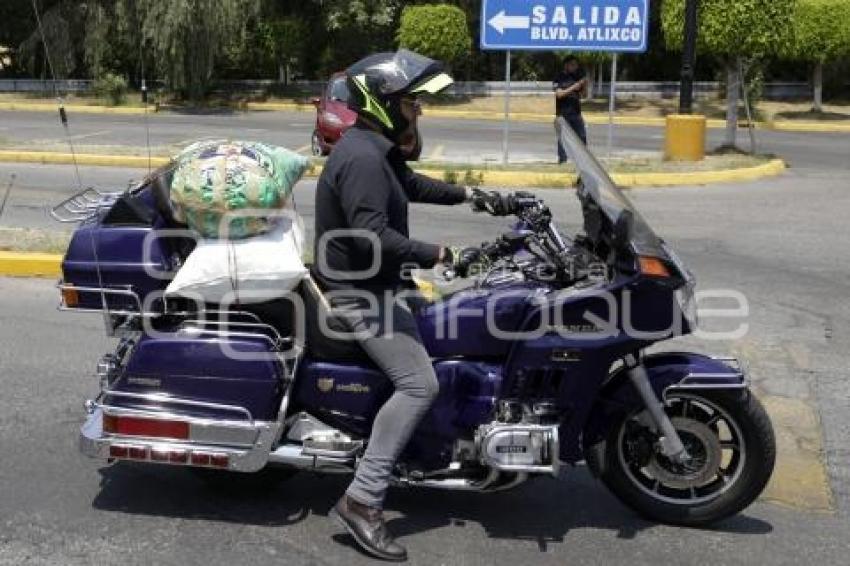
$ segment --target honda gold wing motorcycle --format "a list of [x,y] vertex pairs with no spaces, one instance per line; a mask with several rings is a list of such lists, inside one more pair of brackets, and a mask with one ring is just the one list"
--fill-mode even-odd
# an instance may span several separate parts
[[[741,511],[759,496],[771,476],[775,459],[774,435],[768,416],[749,388],[745,369],[736,360],[683,352],[646,354],[651,345],[695,330],[694,277],[672,249],[660,239],[561,118],[558,133],[578,171],[575,193],[583,216],[578,235],[565,235],[542,199],[521,191],[509,197],[510,229],[481,246],[488,266],[464,281],[460,289],[422,305],[415,315],[440,384],[439,397],[418,427],[395,469],[394,482],[401,486],[489,492],[507,490],[541,477],[562,478],[566,466],[582,462],[625,504],[651,520],[680,525],[706,525]],[[192,248],[192,240],[172,216],[168,193],[172,171],[167,165],[126,191],[110,193],[89,189],[54,208],[58,219],[79,223],[64,258],[60,309],[101,314],[118,347],[97,363],[100,392],[84,404],[87,416],[80,434],[80,452],[103,461],[191,467],[228,476],[272,469],[351,474],[364,451],[375,414],[392,392],[392,385],[353,342],[321,330],[336,323],[325,296],[309,275],[294,291],[303,308],[284,308],[279,300],[261,305],[197,305],[163,294],[169,279]],[[448,280],[467,274],[463,267],[441,274]]]

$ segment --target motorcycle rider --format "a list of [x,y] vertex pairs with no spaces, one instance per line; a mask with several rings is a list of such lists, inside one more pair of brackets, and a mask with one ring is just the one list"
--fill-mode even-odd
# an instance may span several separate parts
[[[351,97],[348,105],[359,114],[357,123],[338,142],[326,163],[316,188],[315,255],[314,279],[326,293],[334,314],[344,321],[365,353],[392,381],[395,391],[376,416],[368,444],[350,486],[330,513],[368,553],[387,560],[406,560],[406,551],[387,531],[382,514],[385,493],[396,461],[416,427],[438,394],[438,382],[409,305],[398,295],[408,288],[405,272],[413,265],[428,269],[439,263],[461,266],[479,260],[479,248],[456,249],[410,239],[408,225],[408,202],[454,205],[474,198],[482,207],[500,206],[500,196],[449,184],[413,172],[406,162],[417,158],[422,146],[416,122],[419,112],[417,94],[439,92],[454,82],[439,62],[401,48],[397,53],[378,53],[365,58],[345,70]],[[369,308],[365,293],[377,297],[376,308]]]

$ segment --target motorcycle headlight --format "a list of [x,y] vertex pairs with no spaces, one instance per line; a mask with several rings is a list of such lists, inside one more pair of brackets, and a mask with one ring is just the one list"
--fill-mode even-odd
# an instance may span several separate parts
[[691,278],[683,287],[676,291],[675,295],[680,311],[692,330],[697,328],[698,324],[698,313],[695,296],[695,281]]

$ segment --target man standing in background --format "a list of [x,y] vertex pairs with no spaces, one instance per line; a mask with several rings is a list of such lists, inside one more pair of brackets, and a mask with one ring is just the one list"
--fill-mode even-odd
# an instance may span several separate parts
[[[556,117],[562,116],[583,142],[587,143],[585,123],[581,114],[581,93],[587,83],[585,72],[579,66],[577,58],[573,56],[565,58],[563,70],[553,79],[553,88],[556,100]],[[558,162],[563,163],[567,161],[567,154],[558,138],[557,142]]]

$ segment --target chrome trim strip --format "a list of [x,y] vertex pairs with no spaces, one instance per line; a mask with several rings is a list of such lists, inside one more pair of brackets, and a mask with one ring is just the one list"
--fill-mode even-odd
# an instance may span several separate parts
[[227,469],[238,472],[254,472],[264,468],[268,461],[273,439],[277,436],[279,427],[277,423],[256,423],[257,440],[249,447],[230,446],[162,439],[148,439],[124,436],[108,436],[103,433],[102,426],[103,411],[101,407],[95,407],[81,428],[79,440],[80,452],[89,457],[107,460],[115,459],[110,454],[110,446],[116,445],[121,446],[143,448],[148,456],[144,459],[127,459],[145,463],[189,466],[193,464],[152,460],[149,456],[152,451],[176,451],[198,452],[227,455],[229,460]]
[[[103,389],[99,398],[102,398],[106,396],[127,398],[167,404],[181,405],[192,407],[199,407],[243,414],[246,418],[245,420],[253,424],[255,422],[249,410],[242,406],[222,404],[192,400],[172,396],[162,393],[134,393],[117,391],[110,389]],[[156,412],[156,408],[151,408],[152,412]],[[162,411],[164,414],[168,411]]]

